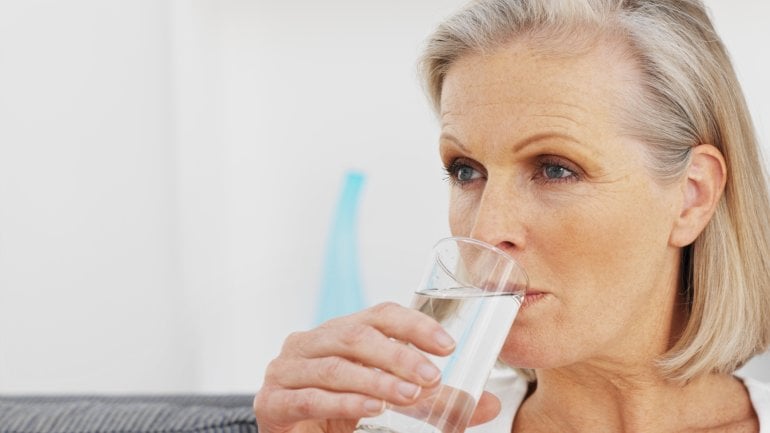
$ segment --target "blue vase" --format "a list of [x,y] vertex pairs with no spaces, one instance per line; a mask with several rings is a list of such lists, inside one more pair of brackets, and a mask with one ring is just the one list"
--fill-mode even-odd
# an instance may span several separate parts
[[352,313],[361,310],[364,306],[364,300],[359,267],[357,236],[357,213],[360,196],[365,177],[363,173],[351,171],[346,173],[342,191],[334,217],[326,247],[321,285],[320,296],[316,318],[316,325],[332,318]]

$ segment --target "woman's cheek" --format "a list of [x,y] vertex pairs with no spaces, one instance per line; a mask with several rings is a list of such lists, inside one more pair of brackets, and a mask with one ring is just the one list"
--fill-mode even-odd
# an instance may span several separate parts
[[450,230],[453,236],[470,236],[476,217],[477,205],[478,201],[474,194],[464,191],[460,188],[454,187],[450,196],[449,213],[449,222]]

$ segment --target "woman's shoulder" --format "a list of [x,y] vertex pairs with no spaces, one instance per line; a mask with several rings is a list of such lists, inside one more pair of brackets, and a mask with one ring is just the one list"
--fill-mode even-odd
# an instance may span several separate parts
[[759,420],[760,428],[760,432],[770,432],[770,383],[764,383],[752,378],[742,378],[743,382],[749,394],[750,399]]

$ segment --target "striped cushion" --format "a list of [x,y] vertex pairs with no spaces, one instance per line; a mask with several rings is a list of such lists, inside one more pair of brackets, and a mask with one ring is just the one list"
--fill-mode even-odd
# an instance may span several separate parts
[[253,396],[243,395],[215,396],[165,395],[161,396],[28,396],[0,397],[0,433],[198,433],[257,433],[257,428],[251,405]]

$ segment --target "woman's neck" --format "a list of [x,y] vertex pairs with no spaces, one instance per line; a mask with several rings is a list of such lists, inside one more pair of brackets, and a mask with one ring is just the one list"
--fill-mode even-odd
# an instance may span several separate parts
[[538,371],[538,380],[535,391],[525,400],[516,417],[513,432],[520,432],[622,432],[626,433],[700,431],[758,431],[757,419],[745,388],[741,382],[732,376],[715,374],[702,376],[683,385],[661,379],[652,369],[629,371],[617,375],[607,368],[591,367]]

